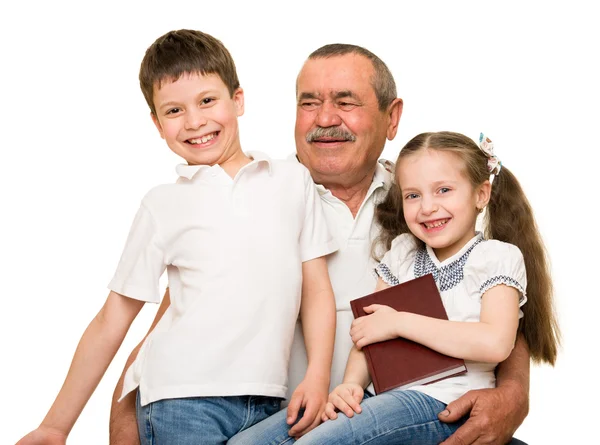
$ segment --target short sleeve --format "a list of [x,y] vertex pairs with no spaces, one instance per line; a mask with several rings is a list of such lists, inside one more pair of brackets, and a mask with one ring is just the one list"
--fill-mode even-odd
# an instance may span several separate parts
[[159,280],[166,267],[164,263],[164,256],[163,251],[158,241],[158,232],[155,220],[143,202],[135,217],[116,271],[108,286],[110,290],[131,298],[143,301],[156,303],[160,302]]
[[330,254],[339,248],[329,229],[323,207],[322,202],[315,185],[307,169],[301,166],[304,183],[305,211],[305,215],[300,237],[300,253],[302,262]]
[[390,249],[383,257],[381,261],[375,269],[375,274],[386,283],[393,286],[405,281],[404,277],[407,275],[407,268],[412,262],[416,248],[417,250],[417,244],[413,235],[408,233],[397,236],[392,242]]
[[480,297],[488,290],[498,285],[506,285],[515,288],[520,294],[519,307],[526,303],[527,276],[523,256],[519,248],[511,244],[493,240],[483,242],[473,250],[465,266],[465,282],[470,295],[476,295]]

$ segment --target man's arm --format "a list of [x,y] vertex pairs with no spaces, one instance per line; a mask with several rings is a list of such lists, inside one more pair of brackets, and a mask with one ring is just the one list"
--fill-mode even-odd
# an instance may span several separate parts
[[464,445],[505,444],[509,442],[512,436],[528,414],[529,406],[529,382],[530,360],[529,349],[523,336],[519,335],[512,353],[505,361],[499,364],[496,371],[497,385],[496,389],[473,390],[448,405],[446,410],[439,414],[439,420],[446,422],[455,422],[465,415],[470,415],[469,419],[448,439],[440,445]]
[[127,370],[135,360],[143,343],[147,337],[153,330],[166,311],[170,304],[170,297],[168,287],[149,330],[145,337],[133,350],[129,356],[123,371],[114,391],[113,395],[110,415],[109,434],[109,441],[110,445],[139,445],[140,442],[137,425],[135,404],[137,391],[133,391],[126,396],[121,402],[118,402],[122,391],[125,375]]

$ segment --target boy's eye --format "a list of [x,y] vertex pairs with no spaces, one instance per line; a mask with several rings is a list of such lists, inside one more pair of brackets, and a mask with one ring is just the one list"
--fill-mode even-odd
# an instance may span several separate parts
[[180,113],[181,109],[176,107],[176,108],[169,109],[166,113],[168,115]]
[[207,105],[213,102],[214,100],[214,98],[205,98],[200,102],[204,105]]

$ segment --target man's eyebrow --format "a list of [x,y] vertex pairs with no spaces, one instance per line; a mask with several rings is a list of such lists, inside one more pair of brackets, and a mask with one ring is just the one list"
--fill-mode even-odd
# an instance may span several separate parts
[[298,96],[298,100],[315,99],[319,99],[320,97],[321,96],[317,93],[307,92],[303,92]]
[[338,91],[333,93],[332,95],[335,100],[341,99],[344,98],[349,98],[358,99],[356,95],[350,90],[341,90],[343,91]]

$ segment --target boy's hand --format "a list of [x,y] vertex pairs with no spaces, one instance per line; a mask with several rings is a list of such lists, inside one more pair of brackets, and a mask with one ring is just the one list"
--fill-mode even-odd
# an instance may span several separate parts
[[66,443],[67,436],[60,432],[40,426],[39,428],[31,432],[24,437],[18,441],[16,445],[65,445]]
[[382,305],[374,304],[363,308],[369,315],[357,318],[352,323],[350,333],[353,342],[359,350],[364,346],[381,341],[392,339],[398,337],[397,328],[399,321],[399,312],[388,306]]
[[353,383],[342,383],[333,390],[329,396],[325,410],[322,416],[322,421],[332,420],[337,418],[337,411],[343,412],[348,418],[353,417],[354,413],[360,414],[362,410],[360,404],[364,396],[364,390],[360,385]]
[[[289,436],[293,436],[297,439],[308,432],[313,429],[321,423],[321,417],[324,411],[327,400],[329,381],[324,379],[305,377],[293,393],[287,409],[287,424],[293,426],[289,431]],[[301,408],[305,409],[301,419],[294,425],[293,424],[298,418],[298,414]]]

